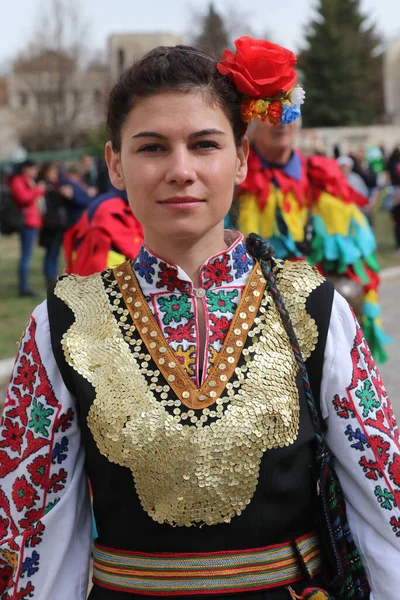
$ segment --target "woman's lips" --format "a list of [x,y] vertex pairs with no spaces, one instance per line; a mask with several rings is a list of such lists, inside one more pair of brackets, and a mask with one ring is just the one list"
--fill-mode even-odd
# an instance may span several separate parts
[[204,200],[195,197],[189,196],[174,196],[158,202],[167,208],[179,209],[184,208],[182,209],[187,209],[195,207],[205,202]]

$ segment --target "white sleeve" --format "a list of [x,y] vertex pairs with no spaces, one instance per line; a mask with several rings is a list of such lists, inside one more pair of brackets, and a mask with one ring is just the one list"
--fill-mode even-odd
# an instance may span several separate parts
[[327,442],[335,457],[335,468],[344,492],[349,524],[364,565],[372,592],[371,600],[398,600],[400,587],[400,449],[399,432],[387,394],[360,327],[346,301],[335,292],[329,331],[326,345],[321,393],[321,410],[327,425]]
[[52,353],[46,303],[44,301],[32,314],[22,339],[7,393],[0,433],[0,598],[4,600],[33,598],[43,600],[85,600],[87,591],[91,540],[91,512],[87,481],[84,469],[84,454],[74,399],[65,386]]

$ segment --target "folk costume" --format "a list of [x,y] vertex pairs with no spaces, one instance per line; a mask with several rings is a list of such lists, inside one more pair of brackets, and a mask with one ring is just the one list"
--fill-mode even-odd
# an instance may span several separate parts
[[[301,599],[306,588],[325,589],[320,571],[326,557],[316,523],[315,436],[294,354],[259,264],[247,253],[242,235],[232,233],[228,250],[209,259],[201,270],[201,287],[196,289],[181,268],[163,261],[143,245],[137,260],[86,278],[63,276],[48,299],[34,311],[23,337],[7,396],[1,433],[2,459],[1,525],[2,598],[85,599],[91,529],[91,517],[85,468],[94,491],[94,510],[99,533],[95,548],[93,600],[165,595],[218,594],[228,597],[290,599],[288,585]],[[395,600],[399,583],[400,520],[399,435],[383,384],[359,327],[345,301],[307,262],[273,262],[276,280],[289,310],[323,421],[328,425],[326,436],[345,495],[349,523],[373,590],[371,598]],[[202,298],[209,333],[202,372],[199,367],[197,299]]]
[[[312,156],[308,160],[295,149],[286,165],[270,164],[252,147],[248,163],[248,177],[238,190],[235,210],[238,214],[238,227],[245,234],[255,231],[269,240],[275,249],[277,258],[296,260],[307,258],[311,265],[316,265],[321,273],[345,285],[346,279],[360,287],[359,303],[363,329],[375,357],[383,363],[387,357],[383,347],[392,340],[383,332],[378,295],[379,281],[379,266],[376,256],[376,242],[368,221],[362,211],[368,200],[350,186],[334,160],[321,156]],[[353,303],[356,309],[357,287]]]
[[75,226],[69,229],[64,240],[64,250],[66,258],[66,272],[78,274],[83,276],[102,271],[106,268],[116,266],[128,258],[132,259],[137,256],[143,239],[143,232],[141,224],[137,221],[129,207],[126,192],[113,189],[99,196],[84,213]]
[[[34,311],[22,338],[8,392],[0,438],[1,465],[0,518],[1,600],[36,598],[64,600],[85,599],[91,538],[91,513],[86,476],[92,485],[98,534],[94,555],[94,584],[89,600],[207,596],[243,600],[396,600],[400,583],[400,451],[399,434],[386,392],[360,328],[347,303],[309,263],[275,260],[263,238],[227,231],[224,251],[210,257],[200,268],[197,288],[180,266],[167,262],[143,244],[136,259],[88,277],[62,275],[45,302]],[[247,50],[259,56],[259,45],[275,58],[282,53],[278,46],[247,39]],[[199,303],[206,323],[205,344],[199,343]]]

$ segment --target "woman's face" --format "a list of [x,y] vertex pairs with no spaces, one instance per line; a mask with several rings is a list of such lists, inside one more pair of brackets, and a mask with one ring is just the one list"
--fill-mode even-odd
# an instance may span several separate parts
[[219,105],[211,104],[203,92],[165,92],[141,100],[131,111],[123,127],[121,137],[121,152],[113,153],[110,141],[106,147],[106,156],[112,183],[119,189],[126,189],[131,208],[135,216],[143,225],[146,243],[151,244],[153,239],[199,239],[221,224],[231,205],[234,186],[244,181],[247,173],[248,142],[244,141],[243,147],[236,148],[231,123]]

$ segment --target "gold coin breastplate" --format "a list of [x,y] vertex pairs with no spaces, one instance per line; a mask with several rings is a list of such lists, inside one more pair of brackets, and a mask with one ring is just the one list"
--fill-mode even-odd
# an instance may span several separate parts
[[[88,415],[88,424],[100,452],[111,461],[131,470],[136,490],[145,511],[157,522],[180,526],[228,522],[246,508],[255,493],[261,460],[266,451],[291,445],[299,433],[299,395],[296,383],[297,366],[289,341],[274,303],[261,278],[255,286],[247,286],[237,310],[238,315],[251,313],[250,307],[255,306],[251,325],[239,332],[238,322],[233,323],[223,348],[216,372],[204,383],[210,394],[204,408],[190,406],[191,399],[183,394],[192,389],[174,386],[175,368],[166,365],[162,372],[157,361],[168,353],[163,340],[141,332],[139,323],[130,318],[130,304],[138,303],[134,280],[129,280],[133,296],[122,295],[118,273],[124,278],[133,275],[127,263],[123,270],[82,278],[72,276],[59,281],[55,292],[73,311],[76,320],[63,337],[62,343],[67,362],[94,386],[95,398]],[[284,297],[305,358],[311,354],[318,337],[317,325],[304,309],[307,297],[322,281],[321,277],[306,264],[300,268],[294,263],[285,263],[277,278],[280,290]],[[149,322],[150,331],[156,331]]]

